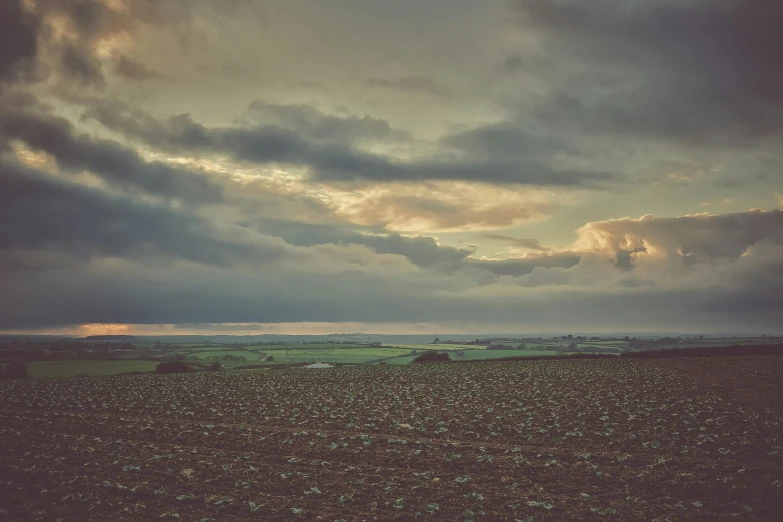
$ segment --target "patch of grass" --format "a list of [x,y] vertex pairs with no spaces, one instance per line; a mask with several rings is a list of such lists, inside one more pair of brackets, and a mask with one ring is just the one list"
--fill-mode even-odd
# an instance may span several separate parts
[[[309,349],[289,349],[287,357],[289,365],[307,362],[317,362],[351,364],[361,364],[381,358],[394,357],[411,353],[409,349],[367,347],[359,347],[351,348],[340,347],[332,349],[321,348]],[[285,350],[272,350],[265,353],[274,356],[274,361],[269,361],[269,364],[282,365],[286,364],[286,355]],[[268,361],[262,361],[265,365]]]
[[227,350],[212,350],[208,351],[196,351],[189,354],[190,356],[199,358],[200,359],[205,359],[215,357],[222,357],[229,355],[245,358],[248,361],[256,361],[262,358],[263,356],[257,353],[249,351]]

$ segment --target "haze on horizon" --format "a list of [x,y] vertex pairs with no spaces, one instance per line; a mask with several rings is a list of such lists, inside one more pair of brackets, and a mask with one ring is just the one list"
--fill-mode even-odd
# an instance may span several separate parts
[[783,332],[783,38],[780,0],[492,0],[364,1],[239,0],[3,0],[0,13],[0,333],[326,333],[350,331],[402,333],[465,332]]

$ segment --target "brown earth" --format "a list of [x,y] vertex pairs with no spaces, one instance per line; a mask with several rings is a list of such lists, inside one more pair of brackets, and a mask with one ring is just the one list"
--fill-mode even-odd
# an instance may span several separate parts
[[434,365],[178,375],[149,375],[93,379],[33,380],[0,383],[0,464],[0,520],[357,520],[781,520],[783,357],[747,357],[718,359],[542,361],[475,365]]

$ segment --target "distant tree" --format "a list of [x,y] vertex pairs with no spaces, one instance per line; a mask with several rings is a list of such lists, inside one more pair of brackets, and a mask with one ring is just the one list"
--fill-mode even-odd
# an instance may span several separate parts
[[576,342],[572,342],[567,346],[567,350],[572,351],[577,351],[578,349],[578,345]]
[[515,348],[518,350],[526,350],[527,348],[526,344],[525,343],[521,343]]
[[413,360],[412,363],[419,363],[442,362],[446,362],[450,361],[449,354],[445,352],[441,352],[429,351]]
[[441,340],[437,337],[436,337],[433,342],[432,344],[437,344],[441,343]]
[[623,340],[627,343],[629,343],[631,339],[626,335]]
[[2,378],[7,379],[25,378],[28,376],[26,363],[19,361],[13,361],[8,364],[2,371]]
[[224,370],[222,365],[219,361],[215,361],[210,364],[209,369],[209,370],[214,372]]
[[269,355],[263,360],[268,361],[275,361],[275,357],[273,355]]

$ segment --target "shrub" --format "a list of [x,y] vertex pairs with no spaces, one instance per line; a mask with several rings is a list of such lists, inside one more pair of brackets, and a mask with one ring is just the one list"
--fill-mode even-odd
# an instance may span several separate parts
[[156,373],[190,373],[196,371],[194,367],[187,363],[183,361],[173,361],[169,362],[164,362],[157,365],[156,369]]
[[10,379],[19,378],[27,378],[27,368],[26,363],[18,361],[13,361],[6,366],[2,371],[2,378]]
[[418,363],[441,362],[447,362],[451,360],[448,353],[444,352],[440,353],[432,351],[419,356],[411,362],[414,363]]
[[215,361],[210,364],[209,369],[211,371],[220,371],[224,369],[222,365],[219,361]]

